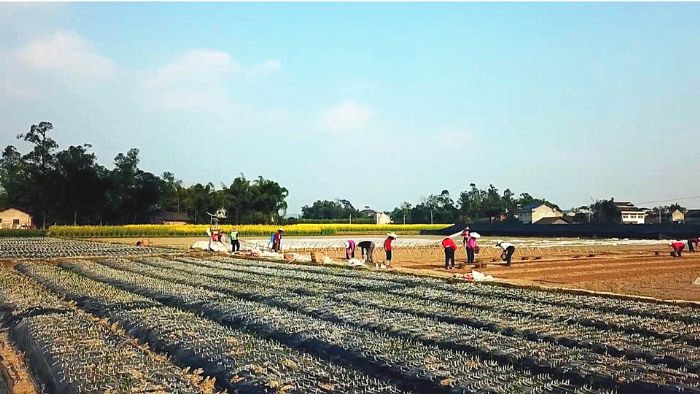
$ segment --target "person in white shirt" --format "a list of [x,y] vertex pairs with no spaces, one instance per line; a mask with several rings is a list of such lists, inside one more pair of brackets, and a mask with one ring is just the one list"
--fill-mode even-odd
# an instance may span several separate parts
[[512,257],[515,251],[515,247],[513,244],[505,242],[499,241],[498,241],[496,245],[496,246],[500,247],[503,251],[502,255],[501,256],[502,260],[506,262],[506,266],[510,266],[511,264]]

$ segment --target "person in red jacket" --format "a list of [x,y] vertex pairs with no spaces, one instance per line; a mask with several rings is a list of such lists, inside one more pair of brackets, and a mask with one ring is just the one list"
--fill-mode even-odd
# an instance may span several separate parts
[[278,252],[279,253],[281,249],[281,241],[284,231],[281,227],[274,233],[273,238],[273,243],[272,248],[274,252]]
[[668,245],[672,247],[673,251],[671,254],[675,257],[681,257],[681,254],[685,246],[685,242],[675,241],[674,242],[670,242]]
[[442,245],[444,249],[445,257],[445,269],[450,270],[454,268],[455,262],[455,252],[457,248],[456,243],[450,238],[448,237],[442,240]]
[[397,235],[396,234],[392,232],[387,234],[387,238],[384,242],[383,246],[386,254],[386,258],[385,263],[386,267],[385,267],[383,263],[382,268],[383,268],[391,268],[392,258],[393,246],[394,242],[397,237]]

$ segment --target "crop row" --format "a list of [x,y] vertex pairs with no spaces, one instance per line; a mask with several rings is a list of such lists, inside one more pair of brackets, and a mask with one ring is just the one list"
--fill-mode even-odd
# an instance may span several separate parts
[[[109,264],[117,268],[235,295],[257,300],[273,306],[299,311],[315,317],[339,323],[358,325],[364,328],[373,329],[422,342],[479,354],[484,357],[515,364],[525,368],[550,372],[571,371],[582,381],[595,375],[586,366],[602,364],[611,366],[609,374],[597,373],[609,385],[620,379],[648,380],[658,382],[673,381],[675,372],[662,367],[647,366],[640,369],[635,363],[576,349],[572,343],[566,344],[575,349],[568,349],[548,343],[538,343],[547,335],[509,335],[505,337],[500,334],[489,333],[472,327],[442,322],[408,313],[397,313],[388,308],[381,310],[367,306],[379,292],[362,293],[366,298],[353,305],[343,301],[343,294],[336,296],[342,300],[332,300],[325,297],[301,297],[295,294],[274,293],[256,294],[257,285],[249,287],[232,281],[206,279],[199,275],[190,275],[172,270],[165,270],[122,261]],[[682,368],[690,368],[697,372],[700,355],[696,347],[663,342],[649,337],[635,341],[622,335],[612,335],[620,342],[632,347],[626,351],[630,359],[648,355],[638,349],[643,346],[652,353],[648,358],[658,363],[670,362]],[[564,337],[566,341],[584,344],[590,340],[581,336],[581,332],[573,328],[566,333],[571,337]],[[401,322],[404,326],[400,328],[387,328],[383,325],[388,316],[394,316],[393,322]],[[527,325],[527,318],[507,322],[512,330],[520,324]],[[565,363],[573,359],[586,362],[583,367],[571,367]],[[499,351],[504,347],[515,351],[514,355],[502,356]],[[278,288],[275,279],[271,277],[270,288]],[[696,376],[689,375],[691,384],[696,384]],[[537,328],[547,328],[547,324],[541,321]],[[200,274],[207,271],[187,271]],[[543,366],[544,360],[551,365]],[[368,319],[361,324],[363,318]]]
[[53,238],[39,237],[32,238],[0,238],[0,258],[5,259],[41,259],[69,257],[109,256],[113,257],[120,256],[140,255],[159,254],[173,252],[173,250],[102,243],[80,240],[69,240]]
[[455,283],[449,284],[442,282],[435,287],[460,294],[497,297],[514,301],[536,303],[582,309],[588,309],[606,313],[614,313],[623,315],[647,317],[658,319],[683,322],[693,324],[700,324],[700,316],[696,306],[683,306],[652,302],[644,302],[608,297],[575,294],[568,292],[559,292],[527,289],[523,288],[482,285],[467,283]]
[[578,347],[590,349],[598,353],[625,357],[632,360],[643,359],[653,363],[664,364],[687,369],[695,373],[700,372],[700,348],[684,343],[637,334],[629,334],[614,330],[601,329],[582,325],[571,321],[550,319],[529,315],[523,306],[516,311],[487,309],[478,304],[473,304],[469,306],[452,304],[450,300],[438,301],[399,296],[394,294],[371,292],[355,292],[333,295],[332,298],[339,301],[370,306],[389,311],[398,311],[449,323],[461,324],[507,335],[554,343],[569,347]]
[[347,364],[381,376],[388,376],[403,386],[416,387],[419,391],[440,392],[452,391],[489,392],[532,391],[574,391],[577,387],[545,375],[534,375],[524,370],[517,370],[508,365],[481,359],[461,351],[447,349],[358,327],[350,324],[340,324],[259,303],[228,297],[224,294],[168,281],[147,277],[131,272],[118,270],[92,263],[67,263],[62,266],[90,277],[183,308],[200,311],[211,318],[229,326],[245,328],[326,358]]
[[253,274],[260,277],[275,277],[293,279],[300,279],[309,282],[314,282],[324,284],[347,286],[356,289],[376,289],[383,290],[393,288],[404,287],[403,283],[386,280],[380,280],[359,277],[353,278],[331,275],[326,273],[304,272],[264,267],[265,266],[252,266],[234,265],[201,259],[196,259],[185,257],[179,257],[174,260],[200,265],[208,268],[221,269],[225,269],[233,271]]
[[[698,345],[700,341],[700,324],[693,322],[697,309],[667,306],[666,312],[661,312],[659,317],[649,317],[653,312],[642,314],[621,313],[610,308],[576,308],[568,304],[571,300],[585,296],[475,284],[447,284],[441,281],[429,280],[423,287],[412,283],[410,277],[396,276],[395,281],[388,278],[372,279],[364,274],[352,277],[353,271],[342,270],[342,275],[335,274],[333,270],[326,268],[324,272],[317,270],[311,271],[290,265],[285,266],[254,262],[238,262],[230,258],[225,262],[179,257],[173,259],[206,268],[201,274],[236,280],[244,280],[237,273],[246,273],[259,276],[268,281],[283,277],[288,286],[306,283],[324,283],[358,289],[370,289],[381,295],[386,292],[404,299],[415,299],[436,302],[447,302],[468,310],[488,310],[513,316],[527,316],[540,320],[548,320],[566,324],[573,323],[602,330],[619,331]],[[553,299],[559,296],[564,302],[538,302],[539,297]],[[617,304],[618,300],[598,297],[598,302],[603,305],[608,302]],[[646,306],[651,310],[664,305],[652,304]],[[668,320],[673,312],[679,319]],[[144,262],[151,263],[151,258],[144,258]],[[172,262],[178,269],[182,266]]]
[[335,289],[331,292],[298,291],[301,284],[291,283],[285,278],[265,278],[258,282],[250,280],[241,281],[237,272],[209,268],[161,259],[141,258],[146,265],[124,261],[105,261],[109,266],[159,278],[224,292],[250,300],[271,299],[285,291],[292,293],[326,295],[338,301],[370,306],[389,311],[399,311],[450,323],[462,324],[507,335],[539,341],[545,341],[569,347],[587,348],[599,353],[626,357],[630,359],[644,359],[651,362],[686,368],[694,372],[700,371],[700,349],[691,345],[635,334],[631,335],[612,330],[603,330],[566,321],[533,318],[525,314],[521,307],[520,313],[507,313],[481,308],[477,305],[456,306],[448,302],[429,301],[379,292],[346,292]]
[[404,298],[413,298],[436,302],[443,302],[448,300],[452,305],[468,308],[476,307],[493,311],[511,314],[518,314],[544,320],[549,319],[562,322],[571,322],[604,330],[616,330],[634,334],[638,334],[687,343],[696,345],[700,343],[698,335],[700,331],[698,324],[692,324],[676,321],[604,312],[582,308],[559,306],[544,303],[540,304],[533,302],[519,302],[506,298],[500,298],[495,295],[487,295],[463,293],[443,289],[417,288],[390,289],[388,292]]
[[398,311],[449,323],[462,324],[511,336],[563,345],[569,347],[587,348],[599,353],[626,357],[631,360],[642,359],[659,364],[667,364],[688,369],[694,372],[700,371],[700,349],[694,346],[640,335],[629,335],[618,331],[602,330],[569,322],[535,319],[523,314],[496,312],[476,306],[455,306],[449,303],[402,297],[392,294],[377,292],[302,292],[286,279],[274,278],[265,278],[263,284],[237,280],[238,274],[232,271],[208,269],[175,261],[145,258],[140,260],[146,264],[133,263],[127,260],[117,261],[113,260],[103,263],[111,267],[221,292],[252,300],[273,300],[284,292],[291,293],[324,295],[336,301],[392,311]]
[[0,269],[0,308],[10,314],[4,318],[3,326],[10,327],[13,339],[18,343],[49,392],[60,393],[105,392],[122,392],[126,391],[196,393],[203,390],[192,382],[192,378],[170,363],[155,356],[132,343],[91,316],[73,307],[22,274],[5,269]]
[[403,275],[391,272],[357,269],[342,269],[336,266],[332,267],[320,265],[311,265],[293,264],[270,261],[261,261],[214,255],[206,260],[198,259],[192,259],[188,261],[195,262],[198,260],[205,262],[212,262],[214,261],[227,264],[220,267],[251,266],[296,271],[318,273],[351,278],[360,278],[387,281],[401,283],[405,285],[414,285],[418,286],[433,285],[445,283],[444,280],[428,277],[421,277],[410,275]]
[[320,266],[291,265],[289,264],[238,259],[229,257],[214,257],[213,260],[227,265],[215,265],[209,260],[187,258],[186,261],[204,264],[216,268],[259,267],[284,271],[301,271],[343,277],[371,279],[446,290],[454,293],[513,300],[519,302],[544,303],[549,305],[588,309],[603,312],[645,317],[690,323],[700,323],[700,316],[696,308],[670,304],[644,302],[600,296],[582,295],[570,293],[499,286],[484,284],[460,282],[449,282],[431,278],[395,275],[390,273],[361,270],[341,270],[333,268]]
[[[222,269],[208,268],[200,265],[179,261],[160,258],[135,258],[130,260],[118,259],[104,259],[101,263],[116,268],[121,268],[125,264],[129,265],[131,270],[138,268],[142,270],[148,270],[147,274],[153,276],[160,273],[165,274],[164,270],[170,270],[175,269],[186,274],[184,278],[188,280],[192,279],[192,274],[198,275],[202,282],[208,284],[231,281],[235,282],[241,289],[255,287],[255,293],[263,296],[276,294],[280,291],[285,291],[303,294],[317,294],[342,292],[348,289],[347,285],[326,284],[315,282],[309,282],[297,279],[261,276],[250,273]],[[141,263],[151,267],[135,264],[134,262]],[[214,282],[206,277],[217,278]]]
[[[198,317],[190,312],[186,312],[151,301],[153,305],[146,307],[119,309],[114,308],[115,303],[123,305],[140,296],[53,266],[22,265],[20,269],[66,297],[102,316],[116,322],[133,336],[148,343],[151,347],[172,355],[180,365],[202,369],[205,375],[216,378],[220,386],[232,392],[259,392],[276,391],[302,393],[323,392],[386,393],[400,392],[395,386],[383,380],[372,378],[354,370],[328,364],[315,357],[294,350],[275,341],[262,339],[235,329],[228,328],[210,320]],[[111,294],[114,302],[98,295],[103,292]]]

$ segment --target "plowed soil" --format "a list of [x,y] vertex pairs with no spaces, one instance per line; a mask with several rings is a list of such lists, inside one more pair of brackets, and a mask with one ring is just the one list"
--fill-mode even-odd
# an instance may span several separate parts
[[[649,297],[666,300],[700,301],[700,285],[693,284],[700,275],[700,253],[685,253],[680,259],[667,255],[656,256],[653,252],[647,252],[642,255],[636,254],[625,254],[605,255],[594,257],[569,257],[542,260],[518,261],[517,254],[509,268],[501,263],[487,263],[486,267],[476,269],[497,279],[510,283],[559,288],[582,289],[602,292]],[[456,273],[466,273],[471,271],[474,267],[465,265],[461,268],[448,271],[444,269],[444,262],[415,262],[406,261],[394,263],[398,270],[442,276],[452,276]]]

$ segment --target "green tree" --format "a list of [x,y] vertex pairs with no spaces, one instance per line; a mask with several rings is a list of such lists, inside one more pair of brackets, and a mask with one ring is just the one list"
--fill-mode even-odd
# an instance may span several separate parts
[[590,206],[591,212],[591,223],[600,224],[617,224],[621,223],[621,213],[619,208],[615,204],[612,198],[608,200],[599,200]]
[[0,161],[0,186],[2,189],[4,197],[3,207],[7,208],[11,206],[33,212],[29,195],[28,168],[21,155],[14,146],[9,145],[3,151]]
[[60,180],[59,205],[62,219],[64,223],[83,224],[98,222],[102,219],[102,211],[107,205],[108,182],[104,179],[105,169],[97,164],[95,155],[86,150],[92,146],[88,144],[80,146],[72,146],[56,155],[57,159],[57,172]]
[[46,224],[50,221],[50,214],[55,202],[54,197],[58,186],[56,176],[56,151],[59,145],[48,135],[54,126],[49,122],[41,122],[37,125],[32,125],[27,133],[20,134],[16,137],[32,145],[31,151],[24,155],[22,159],[26,163],[28,176],[26,180],[28,187],[30,210],[37,221],[42,223],[42,228],[46,228]]

